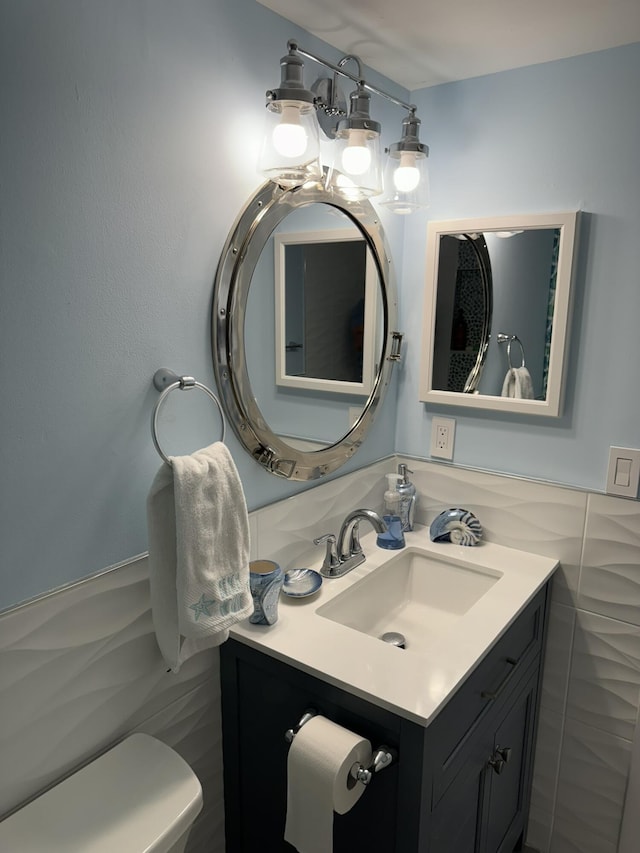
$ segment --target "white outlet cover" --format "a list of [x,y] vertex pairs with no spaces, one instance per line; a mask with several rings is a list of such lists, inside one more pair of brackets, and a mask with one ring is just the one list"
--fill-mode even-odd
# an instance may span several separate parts
[[[433,417],[431,427],[430,457],[451,460],[453,459],[453,455],[455,432],[455,419],[442,417]],[[445,447],[438,447],[438,431],[442,428],[446,429],[448,434],[448,439]]]

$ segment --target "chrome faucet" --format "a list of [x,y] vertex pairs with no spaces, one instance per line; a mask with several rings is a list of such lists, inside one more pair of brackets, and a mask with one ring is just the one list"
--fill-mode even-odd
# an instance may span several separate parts
[[361,508],[351,511],[345,518],[342,523],[337,542],[334,534],[326,534],[313,540],[316,545],[326,542],[327,546],[325,557],[321,570],[321,574],[326,577],[340,577],[347,573],[357,566],[363,563],[366,559],[359,540],[359,526],[361,520],[368,520],[372,525],[378,534],[386,532],[387,528],[382,518],[374,510]]

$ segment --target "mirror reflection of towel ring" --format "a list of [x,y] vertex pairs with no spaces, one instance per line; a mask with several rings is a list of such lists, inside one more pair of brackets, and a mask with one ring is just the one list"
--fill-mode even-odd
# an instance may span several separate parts
[[517,335],[509,335],[501,333],[498,333],[497,338],[497,343],[507,343],[506,353],[509,369],[513,370],[514,368],[511,359],[511,349],[512,343],[517,342],[520,347],[521,355],[521,368],[525,368],[525,355],[523,345]]

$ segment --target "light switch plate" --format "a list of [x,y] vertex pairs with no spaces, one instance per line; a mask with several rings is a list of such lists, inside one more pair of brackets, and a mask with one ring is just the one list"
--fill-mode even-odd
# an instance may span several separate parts
[[610,447],[606,491],[609,494],[634,498],[638,497],[638,490],[640,482],[640,450],[618,447]]

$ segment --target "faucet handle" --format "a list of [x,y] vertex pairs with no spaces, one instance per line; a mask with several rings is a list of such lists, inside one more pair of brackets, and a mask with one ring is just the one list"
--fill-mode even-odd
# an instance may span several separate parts
[[350,556],[359,555],[363,553],[359,537],[359,520],[356,520],[353,526],[351,533],[350,543],[349,544],[350,552]]
[[321,572],[326,576],[331,576],[340,565],[340,560],[337,552],[336,541],[336,535],[329,533],[321,536],[313,540],[315,545],[319,545],[326,542],[326,550]]

